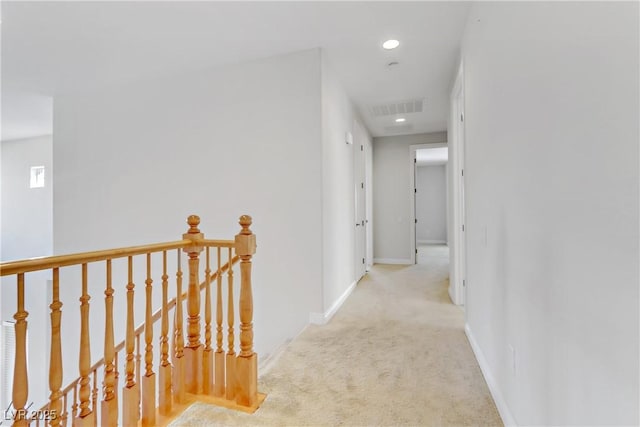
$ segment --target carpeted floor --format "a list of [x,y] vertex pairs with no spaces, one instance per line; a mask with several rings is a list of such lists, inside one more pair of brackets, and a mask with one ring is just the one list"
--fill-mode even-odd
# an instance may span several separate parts
[[214,425],[237,426],[267,425],[276,426],[424,426],[493,426],[502,424],[484,379],[465,336],[463,311],[452,304],[447,293],[448,279],[448,254],[446,246],[426,246],[420,248],[418,266],[376,265],[360,282],[353,293],[328,325],[308,327],[259,379],[259,390],[269,395],[261,407],[253,416],[196,402],[170,425],[175,426],[195,426]]

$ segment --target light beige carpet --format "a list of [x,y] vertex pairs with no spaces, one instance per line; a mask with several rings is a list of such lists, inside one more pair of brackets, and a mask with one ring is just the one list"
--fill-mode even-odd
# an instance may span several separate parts
[[329,324],[322,326],[311,326],[295,339],[271,368],[259,378],[259,390],[269,395],[257,413],[251,415],[197,403],[173,422],[172,426],[195,426],[214,425],[237,426],[267,425],[276,426],[423,426],[493,426],[502,424],[486,384],[464,333],[464,315],[461,309],[452,304],[447,293],[448,279],[448,254],[445,246],[427,246],[420,249],[419,261],[425,264],[413,266],[376,265],[360,282],[353,293]]

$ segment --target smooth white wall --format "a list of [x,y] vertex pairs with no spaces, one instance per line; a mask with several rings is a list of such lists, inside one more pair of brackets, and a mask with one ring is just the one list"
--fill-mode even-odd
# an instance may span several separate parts
[[[354,251],[355,247],[355,219],[354,157],[353,150],[361,145],[370,151],[371,147],[371,139],[366,129],[356,114],[352,104],[327,61],[323,57],[322,68],[322,165],[323,265],[323,313],[326,314],[355,281]],[[353,146],[346,143],[346,132],[353,134]]]
[[418,243],[446,243],[447,239],[446,196],[446,180],[445,165],[431,165],[429,166],[418,166],[416,169],[416,216],[417,220],[416,227],[416,238]]
[[[40,137],[8,141],[4,141],[0,144],[1,156],[1,245],[2,249],[0,260],[5,261],[51,255],[53,250],[53,223],[52,214],[53,204],[52,136],[48,135]],[[42,354],[46,354],[46,344],[48,337],[48,318],[47,281],[50,277],[49,272],[35,272],[25,275],[25,309],[29,312],[28,321],[29,380],[30,396],[39,402],[47,397],[48,383],[41,378],[47,378],[47,364],[42,362]],[[2,284],[0,290],[0,316],[2,321],[14,321],[13,316],[16,311],[16,283],[15,276],[2,278]],[[30,188],[30,170],[31,166],[45,166],[45,186],[41,188]],[[1,396],[6,405],[11,401],[11,396]]]
[[412,217],[413,201],[413,190],[410,190],[410,178],[414,168],[410,163],[410,145],[441,143],[448,141],[446,132],[435,133],[384,137],[377,137],[373,139],[373,180],[375,184],[373,188],[373,215],[375,219],[373,230],[374,250],[374,262],[393,262],[410,264],[411,260],[411,232],[410,221]]
[[[320,64],[320,51],[315,49],[219,69],[210,69],[162,78],[150,76],[143,81],[90,92],[61,95],[55,102],[54,126],[55,192],[54,220],[55,252],[62,253],[180,239],[187,228],[185,219],[192,212],[201,216],[201,230],[209,238],[232,238],[239,231],[238,216],[247,213],[253,216],[258,247],[253,264],[255,349],[262,359],[307,325],[310,311],[322,311],[322,253],[321,190],[322,170]],[[93,283],[92,327],[100,332],[104,273],[101,265]],[[124,283],[117,283],[116,290],[117,313],[123,310]],[[100,336],[92,341],[93,355],[101,354],[102,342]],[[143,279],[137,279],[137,305],[141,308]],[[77,335],[71,334],[69,346],[77,345]],[[118,318],[116,326],[123,327],[125,320]],[[69,302],[76,306],[76,295]],[[176,285],[172,275],[171,288]]]
[[[1,189],[2,193],[1,222],[2,231],[1,236],[2,251],[0,259],[4,261],[50,255],[53,248],[53,232],[52,205],[53,201],[52,168],[52,136],[48,135],[34,138],[6,141],[1,142],[2,174]],[[45,186],[41,188],[30,188],[30,170],[31,166],[45,166]]]
[[[639,43],[638,2],[608,2],[526,3],[474,3],[464,37],[467,219],[467,320],[470,332],[487,363],[487,367],[516,422],[521,425],[637,425],[639,421],[639,256],[638,201]],[[515,363],[511,358],[509,344],[515,349]]]

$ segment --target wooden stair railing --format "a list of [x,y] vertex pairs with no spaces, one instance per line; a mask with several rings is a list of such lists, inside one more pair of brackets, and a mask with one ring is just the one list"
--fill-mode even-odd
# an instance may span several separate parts
[[[241,232],[232,240],[208,240],[198,229],[200,218],[192,214],[187,220],[189,228],[179,241],[100,251],[0,263],[0,276],[16,276],[17,294],[15,321],[15,356],[12,400],[14,409],[5,413],[12,414],[15,427],[43,423],[53,426],[72,426],[164,425],[193,402],[199,400],[254,413],[266,396],[257,392],[257,356],[253,349],[253,304],[251,274],[251,261],[256,249],[256,239],[250,228],[253,219],[246,215],[240,217]],[[28,313],[25,309],[25,274],[43,270],[52,270],[51,335],[49,381],[50,394],[48,402],[33,412],[28,404],[27,339]],[[62,348],[62,301],[60,295],[60,269],[73,266],[81,266],[80,313],[80,327],[78,377],[62,389],[63,371],[63,353],[71,350]],[[99,336],[90,327],[90,305],[88,264],[104,261],[105,273],[104,305],[105,309],[104,353],[101,359],[91,364],[90,340]],[[143,322],[135,328],[135,300],[134,257],[145,255],[144,310]],[[117,307],[117,312],[126,312],[126,331],[122,342],[115,344],[114,315],[114,294],[119,288],[118,284],[126,289],[126,307]],[[240,260],[239,329],[239,354],[235,350],[233,267]],[[153,309],[154,276],[152,267],[153,255],[161,256],[161,308]],[[175,277],[176,297],[169,300],[168,252],[176,250],[177,262]],[[113,278],[112,260],[126,258],[127,278]],[[223,319],[224,295],[223,276],[227,274],[227,353],[223,347],[224,336]],[[159,361],[154,361],[153,327],[160,319]],[[188,255],[188,284],[184,292],[181,251]],[[212,346],[212,283],[215,283],[215,350]],[[204,252],[204,281],[200,283],[200,255]],[[216,270],[211,270],[211,251],[216,255]],[[201,295],[204,291],[204,324],[201,318]],[[169,319],[173,309],[173,331],[170,336]],[[101,399],[98,404],[99,376],[102,380]],[[223,265],[223,252],[227,252],[227,262]],[[182,308],[186,300],[186,318]]]

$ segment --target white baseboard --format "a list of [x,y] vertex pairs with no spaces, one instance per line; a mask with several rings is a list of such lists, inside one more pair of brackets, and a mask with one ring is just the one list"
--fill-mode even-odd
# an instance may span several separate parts
[[407,265],[411,265],[413,264],[411,260],[409,259],[402,259],[380,258],[374,258],[374,264],[390,264]]
[[420,244],[447,244],[447,241],[445,240],[417,240],[417,243]]
[[357,285],[357,281],[354,281],[345,291],[334,303],[329,310],[324,313],[311,312],[309,319],[310,323],[318,325],[323,325],[329,322],[330,320],[346,300],[353,291]]
[[288,339],[278,347],[276,349],[273,353],[267,354],[263,357],[258,359],[258,376],[260,377],[265,374],[269,372],[289,346],[291,342],[298,338],[307,328],[310,325],[305,325],[305,327],[298,333],[292,338]]
[[513,426],[517,426],[515,419],[511,413],[505,400],[490,370],[489,366],[470,329],[468,324],[465,323],[465,332],[471,347],[488,386],[490,392],[493,398],[504,425],[508,427]]
[[459,305],[456,300],[455,296],[454,295],[454,286],[452,282],[450,282],[450,284],[448,288],[448,293],[453,304],[455,305]]

